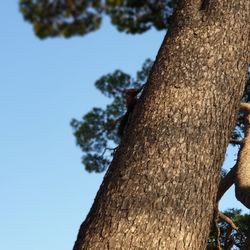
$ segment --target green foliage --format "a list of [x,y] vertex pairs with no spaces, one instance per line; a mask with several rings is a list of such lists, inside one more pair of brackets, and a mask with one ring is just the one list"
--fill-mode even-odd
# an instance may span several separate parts
[[94,108],[84,116],[81,121],[74,119],[72,120],[71,125],[73,127],[77,145],[80,147],[83,152],[82,162],[88,172],[101,172],[105,170],[109,164],[112,158],[112,155],[120,139],[117,134],[117,130],[119,125],[119,119],[126,111],[125,100],[123,96],[123,91],[128,88],[141,86],[146,80],[153,62],[148,59],[144,63],[141,71],[137,72],[137,76],[136,79],[121,71],[117,70],[114,73],[105,75],[95,82],[95,86],[106,96],[114,100],[104,109],[98,108]]
[[[119,143],[119,138],[117,134],[117,130],[119,125],[119,118],[126,112],[125,101],[123,95],[123,91],[128,88],[141,86],[146,82],[153,63],[152,61],[148,59],[144,63],[141,70],[137,72],[136,79],[134,79],[129,75],[119,70],[101,77],[95,84],[96,88],[103,94],[109,98],[113,99],[111,103],[104,109],[98,108],[94,108],[84,116],[81,121],[74,119],[72,120],[71,125],[73,128],[77,144],[83,152],[82,162],[88,172],[103,172],[108,166],[112,158],[115,148]],[[244,126],[242,116],[240,115],[233,133],[233,138],[242,138],[244,133]],[[248,82],[242,99],[245,101],[249,101],[250,91],[250,81],[248,77]],[[222,169],[222,176],[227,173]]]
[[[25,19],[33,24],[34,29],[37,35],[41,38],[57,36],[70,37],[74,35],[84,35],[100,28],[101,22],[104,15],[108,15],[115,26],[121,31],[129,33],[142,33],[153,27],[159,30],[167,28],[168,17],[173,13],[173,1],[169,0],[107,0],[103,1],[99,0],[19,0],[20,9]],[[83,162],[88,171],[100,172],[106,169],[112,157],[112,150],[108,150],[119,143],[119,139],[117,136],[117,124],[116,120],[125,112],[124,98],[122,96],[122,91],[127,88],[141,86],[147,79],[152,63],[150,60],[145,62],[141,71],[137,73],[135,82],[129,75],[118,70],[111,74],[101,77],[95,84],[100,91],[109,98],[113,98],[113,102],[104,109],[95,108],[83,117],[82,121],[73,120],[71,124],[74,130],[77,143],[81,148],[84,153]],[[232,134],[232,138],[237,139],[243,138],[244,132],[244,127],[243,116],[239,114],[236,126]],[[248,76],[248,83],[243,97],[243,101],[250,101],[250,81]]]
[[[173,0],[84,0],[19,0],[19,6],[25,20],[32,23],[34,31],[39,38],[55,37],[57,36],[70,37],[76,35],[84,35],[100,28],[102,20],[105,15],[109,16],[113,25],[120,31],[133,34],[145,32],[153,27],[159,30],[167,29],[168,19],[172,14],[173,10]],[[98,108],[94,108],[89,112],[80,121],[73,118],[71,125],[73,128],[77,144],[83,152],[82,162],[88,172],[103,172],[109,165],[113,155],[115,148],[119,143],[120,139],[117,135],[117,131],[119,123],[119,118],[126,112],[125,101],[123,95],[123,90],[132,87],[139,87],[146,82],[153,62],[147,59],[143,65],[142,70],[137,73],[136,80],[129,75],[119,70],[111,74],[107,74],[96,81],[95,85],[104,95],[114,100],[104,109]],[[234,249],[241,249],[245,244],[247,235],[250,235],[250,215],[242,215],[240,210],[230,209],[225,212],[225,215],[229,217],[239,227],[240,231],[231,230],[229,225],[223,221],[219,221],[220,233],[220,242],[223,249],[232,249],[228,247],[233,241]],[[237,139],[243,138],[244,132],[244,127],[243,116],[239,114],[236,126],[232,134],[232,138]],[[209,250],[216,249],[216,228],[212,226],[207,248]],[[248,80],[242,101],[246,102],[250,102],[250,79],[248,76]],[[226,173],[222,169],[222,178]]]
[[[225,210],[224,214],[231,219],[234,223],[239,229],[239,234],[234,228],[231,232],[231,227],[225,222],[221,220],[218,224],[220,229],[220,240],[221,246],[223,250],[231,249],[233,249],[229,247],[232,243],[233,245],[235,250],[238,249],[242,249],[246,242],[248,236],[250,232],[250,215],[246,214],[242,215],[241,210],[237,209],[230,209],[226,211]],[[216,250],[216,230],[214,225],[213,224],[210,234],[207,247],[207,250]]]
[[158,30],[167,29],[167,24],[168,18],[172,13],[172,1],[168,0],[107,0],[106,3],[107,9],[106,13],[111,17],[112,24],[116,25],[119,31],[124,31],[128,33],[142,33],[148,30],[152,27],[154,27]]
[[100,27],[101,21],[101,0],[84,0],[79,1],[75,0],[20,0],[19,5],[20,9],[25,19],[33,24],[34,30],[38,37],[43,38],[50,36],[60,36],[69,37],[73,35],[83,35],[92,31],[96,30]]
[[106,15],[110,17],[112,23],[117,27],[119,31],[123,31],[129,33],[142,33],[153,27],[159,30],[166,29],[168,18],[172,13],[172,0],[148,0],[144,1],[140,0],[108,0],[104,1],[98,0],[19,0],[20,11],[22,12],[25,20],[33,24],[34,31],[38,37],[42,38],[58,36],[70,37],[76,35],[84,35],[95,30],[99,29],[103,18]]

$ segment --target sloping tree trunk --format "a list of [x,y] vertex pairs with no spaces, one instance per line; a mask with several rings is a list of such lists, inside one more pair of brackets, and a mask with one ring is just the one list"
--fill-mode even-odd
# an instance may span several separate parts
[[170,28],[161,47],[147,84],[140,100],[135,109],[131,121],[102,184],[89,214],[80,229],[74,250],[87,249],[103,250],[108,249],[162,249],[173,250],[192,249],[196,250],[205,249],[215,202],[220,171],[223,162],[227,144],[234,126],[241,96],[243,92],[249,55],[250,13],[250,0],[212,0],[203,2],[196,0],[184,0],[179,3]]
[[240,109],[244,111],[244,122],[245,124],[244,139],[240,148],[237,159],[237,166],[235,176],[235,181],[236,179],[235,186],[235,190],[236,198],[243,204],[248,208],[250,209],[250,105],[247,103],[241,103],[241,107]]

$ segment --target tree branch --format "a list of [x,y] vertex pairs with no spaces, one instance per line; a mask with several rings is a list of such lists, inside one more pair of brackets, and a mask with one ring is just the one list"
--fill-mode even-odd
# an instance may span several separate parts
[[244,144],[244,140],[231,139],[229,143],[234,145],[238,145],[242,146]]
[[226,222],[231,228],[235,230],[239,233],[240,233],[239,230],[239,229],[229,217],[222,213],[223,212],[218,211],[218,217],[222,220]]
[[234,184],[235,180],[236,169],[237,167],[237,162],[235,165],[228,173],[225,177],[221,179],[218,190],[217,197],[217,202],[219,202],[222,197],[230,187]]

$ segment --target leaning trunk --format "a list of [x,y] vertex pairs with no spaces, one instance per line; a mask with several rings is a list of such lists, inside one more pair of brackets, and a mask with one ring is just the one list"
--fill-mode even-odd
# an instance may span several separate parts
[[205,249],[216,198],[220,169],[223,162],[227,144],[234,126],[240,98],[244,88],[248,59],[249,61],[250,1],[234,0],[212,0],[208,1],[190,0],[181,0],[178,5],[168,32],[160,49],[148,81],[113,160],[101,186],[90,212],[80,229],[74,250],[87,249],[103,250],[108,249],[165,249],[173,250],[192,249],[196,250]]
[[238,156],[236,172],[235,177],[235,190],[236,198],[243,204],[248,208],[250,209],[250,105],[242,102],[241,106],[241,110],[242,108],[244,112],[245,128],[245,136]]

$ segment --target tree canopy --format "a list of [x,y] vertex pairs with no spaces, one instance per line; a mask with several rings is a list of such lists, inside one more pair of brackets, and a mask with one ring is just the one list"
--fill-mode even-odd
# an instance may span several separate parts
[[124,90],[130,88],[136,88],[143,85],[146,82],[148,75],[153,63],[151,60],[147,59],[143,65],[141,70],[137,72],[135,79],[129,75],[119,70],[101,77],[101,78],[97,80],[95,84],[96,88],[109,98],[113,99],[111,103],[104,109],[96,107],[94,108],[84,116],[81,121],[74,119],[72,120],[71,124],[74,130],[74,134],[76,138],[77,145],[81,148],[84,153],[82,161],[87,171],[92,172],[92,171],[101,172],[105,170],[110,163],[115,148],[119,143],[120,139],[117,131],[119,123],[119,120],[126,111],[125,100],[123,93]]
[[25,19],[33,24],[34,30],[38,37],[42,38],[58,36],[70,37],[76,35],[84,35],[100,28],[103,18],[107,15],[111,20],[112,24],[116,26],[118,30],[133,34],[138,33],[142,33],[153,27],[158,30],[167,29],[168,17],[172,14],[173,6],[173,2],[170,0],[150,0],[146,1],[142,0],[108,0],[104,1],[98,0],[29,0],[20,0],[20,9]]
[[[108,0],[104,1],[98,0],[20,0],[20,9],[25,19],[32,23],[35,32],[38,37],[43,38],[59,36],[69,37],[77,35],[85,35],[90,32],[95,31],[101,27],[102,19],[106,16],[110,17],[112,24],[116,26],[119,31],[135,34],[136,33],[142,33],[154,27],[158,30],[167,29],[169,22],[169,17],[173,14],[174,1],[168,0],[162,0],[158,1],[154,0],[141,1],[129,0]],[[97,107],[83,116],[82,120],[73,119],[71,123],[76,139],[77,144],[83,151],[82,163],[84,164],[86,170],[90,172],[101,172],[105,170],[110,163],[114,151],[120,139],[117,135],[117,128],[119,123],[115,121],[124,114],[126,110],[123,92],[126,88],[138,87],[145,83],[149,74],[153,61],[147,59],[135,78],[124,72],[117,70],[104,76],[97,80],[95,84],[96,88],[113,101],[104,109]],[[237,139],[242,138],[244,131],[243,116],[239,113],[239,119],[232,135],[232,139]],[[250,81],[248,76],[246,88],[242,100],[246,102],[250,100]]]
[[[126,112],[125,99],[123,94],[123,90],[133,87],[136,88],[144,84],[147,80],[151,68],[153,64],[153,60],[147,59],[142,66],[141,70],[137,72],[136,78],[134,80],[130,75],[118,70],[110,74],[105,75],[96,81],[95,85],[100,92],[109,98],[114,100],[104,109],[96,107],[81,118],[82,120],[73,119],[71,123],[74,130],[74,136],[75,134],[77,144],[83,152],[82,162],[88,172],[101,172],[105,170],[110,163],[114,151],[120,140],[117,134],[117,130],[119,123],[119,118]],[[232,139],[237,140],[242,139],[244,135],[244,125],[242,113],[239,113],[237,123],[232,134]],[[242,101],[250,101],[250,78],[248,77],[246,86]]]
[[[69,37],[77,35],[85,35],[100,28],[102,21],[105,16],[109,17],[112,23],[120,31],[133,34],[145,32],[153,27],[158,30],[168,29],[169,19],[173,12],[174,6],[173,1],[167,0],[162,0],[158,1],[154,0],[141,1],[129,0],[108,0],[104,1],[98,0],[89,1],[79,0],[20,0],[20,9],[25,19],[32,23],[35,33],[39,38],[43,38],[59,36]],[[96,88],[113,101],[104,109],[96,107],[83,116],[82,120],[73,119],[71,125],[73,128],[77,144],[83,152],[82,161],[87,171],[92,172],[103,172],[109,165],[116,148],[120,141],[117,132],[120,120],[126,111],[126,105],[124,95],[124,90],[131,88],[139,88],[146,82],[153,64],[152,60],[147,59],[143,65],[141,70],[137,72],[136,77],[132,77],[127,73],[117,70],[101,77],[95,83]],[[215,249],[218,245],[218,227],[220,232],[219,238],[220,244],[224,249],[230,249],[234,246],[240,249],[244,246],[249,232],[249,215],[241,215],[239,210],[233,209],[225,212],[239,228],[238,232],[224,221],[221,221],[212,228],[208,244],[208,249]],[[239,113],[236,125],[232,134],[232,140],[238,140],[244,138],[245,127],[243,114]],[[248,74],[246,87],[241,101],[250,102],[250,79]]]

